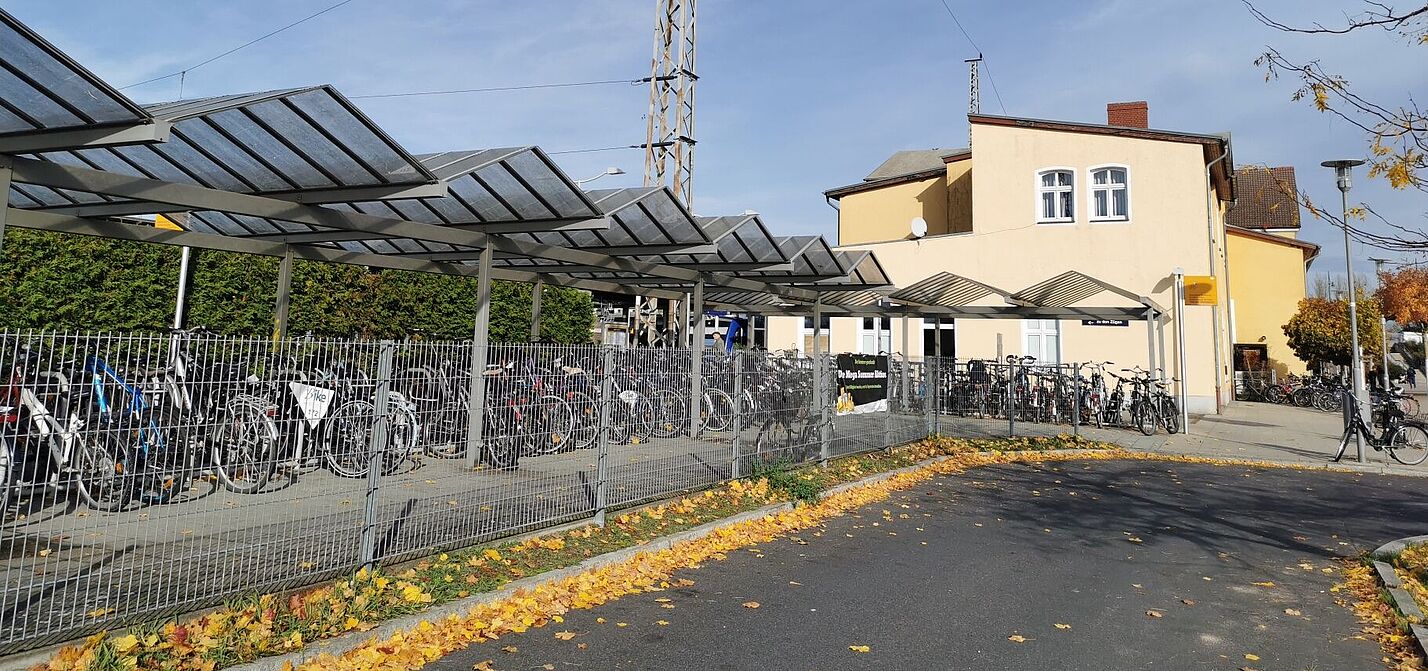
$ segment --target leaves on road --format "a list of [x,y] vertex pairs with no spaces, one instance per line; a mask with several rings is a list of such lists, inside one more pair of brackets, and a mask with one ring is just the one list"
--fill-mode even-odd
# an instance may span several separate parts
[[1015,634],[1008,637],[1008,640],[1018,644],[1026,642],[1033,639],[1027,638],[1019,634]]
[[742,604],[744,608],[752,609],[756,609],[760,607],[760,603],[756,601],[747,601]]
[[1068,624],[1058,623],[1054,623],[1055,628],[1062,630],[1068,630],[1072,628],[1072,625]]
[[554,635],[558,640],[567,641],[573,639],[578,635],[574,632],[568,631],[561,631],[554,634]]
[[867,653],[871,650],[870,646],[866,645],[850,645],[848,649],[856,653]]
[[1152,618],[1161,618],[1164,616],[1163,612],[1154,609],[1146,610],[1146,615]]

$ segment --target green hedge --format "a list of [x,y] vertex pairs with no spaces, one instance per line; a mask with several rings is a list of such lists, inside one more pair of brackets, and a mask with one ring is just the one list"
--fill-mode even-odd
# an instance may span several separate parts
[[[172,321],[181,251],[176,247],[10,228],[6,231],[0,267],[0,328],[28,328],[106,330],[165,330]],[[398,338],[414,335],[435,339],[470,339],[475,309],[475,279],[302,261],[294,262],[289,332],[345,337]],[[272,333],[279,258],[194,250],[188,323],[226,334],[260,336]],[[542,337],[565,343],[588,342],[595,311],[590,295],[578,290],[546,286],[542,301]],[[531,284],[498,281],[493,283],[490,337],[493,342],[525,342],[528,338],[531,314]]]

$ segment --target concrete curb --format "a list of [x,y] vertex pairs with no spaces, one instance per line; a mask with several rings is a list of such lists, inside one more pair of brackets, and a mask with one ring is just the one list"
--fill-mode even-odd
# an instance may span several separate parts
[[[310,642],[303,649],[225,668],[230,671],[281,671],[287,663],[297,666],[323,654],[341,655],[372,639],[387,638],[400,631],[413,628],[423,621],[437,621],[453,614],[462,615],[475,606],[505,598],[512,592],[626,560],[638,553],[668,549],[678,543],[703,537],[721,528],[749,520],[794,509],[795,503],[783,501],[715,521],[642,544],[592,557],[577,564],[510,582],[495,590],[446,603],[418,613],[389,620],[367,631],[353,632]],[[874,484],[954,458],[960,455],[945,455],[921,461],[910,466],[871,475],[856,481],[841,484],[818,493],[820,500],[847,491]],[[23,671],[46,664],[60,648],[76,643],[71,641],[0,658],[0,671]],[[1055,450],[991,450],[966,453],[981,456],[1022,453],[1066,456],[1092,454],[1111,450],[1074,448]],[[545,529],[536,530],[501,540],[502,542],[559,533],[591,524],[591,520],[579,520]],[[659,504],[652,502],[620,512],[622,514]],[[1155,453],[1133,452],[1120,448],[1131,456]],[[396,565],[402,566],[419,560]]]
[[[1393,566],[1376,558],[1373,562],[1374,569],[1389,596],[1390,604],[1409,621],[1410,634],[1414,639],[1421,653],[1428,655],[1428,619],[1418,605],[1411,594],[1405,590]],[[1428,535],[1404,538],[1382,545],[1372,553],[1373,557],[1389,558],[1401,552],[1410,545],[1428,542]]]
[[592,557],[577,564],[510,582],[493,591],[446,603],[418,613],[389,620],[368,631],[356,632],[314,642],[301,650],[279,656],[268,657],[227,668],[232,671],[281,671],[288,662],[296,667],[323,654],[339,656],[371,640],[388,638],[400,631],[416,628],[423,620],[435,623],[452,615],[464,615],[474,607],[506,598],[516,591],[559,580],[626,560],[640,553],[666,550],[678,543],[703,537],[721,528],[793,509],[793,504],[785,502],[766,506],[715,521],[642,544]]

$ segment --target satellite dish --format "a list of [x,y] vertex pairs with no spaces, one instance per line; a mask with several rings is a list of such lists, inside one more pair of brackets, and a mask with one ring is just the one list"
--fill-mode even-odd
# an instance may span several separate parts
[[910,227],[913,238],[922,238],[928,233],[928,223],[921,217],[916,217],[911,220]]

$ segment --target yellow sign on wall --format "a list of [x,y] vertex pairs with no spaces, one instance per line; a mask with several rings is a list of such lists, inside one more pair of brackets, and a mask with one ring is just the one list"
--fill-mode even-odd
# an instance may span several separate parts
[[1184,280],[1184,304],[1190,306],[1214,306],[1218,304],[1217,278],[1213,276],[1197,276],[1185,275]]

